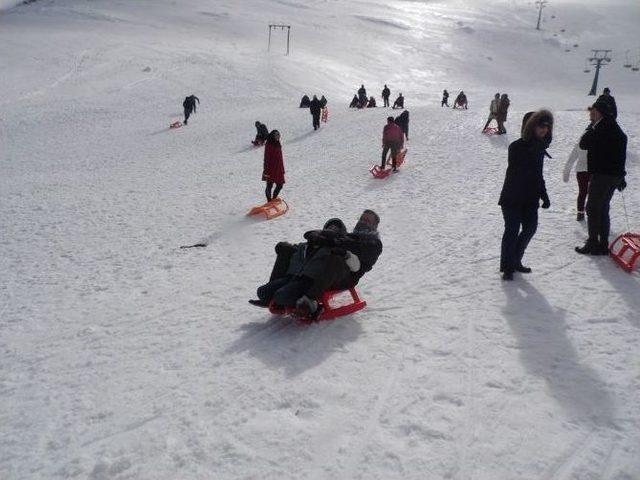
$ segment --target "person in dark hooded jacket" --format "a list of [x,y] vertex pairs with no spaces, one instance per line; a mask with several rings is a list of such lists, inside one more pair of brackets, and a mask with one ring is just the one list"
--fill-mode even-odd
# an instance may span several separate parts
[[324,109],[326,106],[328,102],[324,95],[322,95],[320,99],[320,104],[322,109]]
[[603,89],[603,94],[599,96],[596,102],[601,101],[608,105],[608,111],[610,116],[615,120],[617,119],[617,107],[615,99],[610,93],[610,89],[607,87]]
[[320,117],[322,109],[321,102],[318,98],[314,95],[309,107],[310,108],[310,112],[312,116],[312,121],[314,130],[320,129]]
[[[276,257],[269,281],[257,289],[257,300],[249,300],[249,303],[256,306],[267,307],[271,302],[276,291],[283,287],[300,275],[306,262],[311,259],[320,246],[311,241],[294,244],[287,242],[279,242],[275,247]],[[325,223],[322,231],[329,231],[333,234],[340,235],[345,235],[347,231],[346,227],[340,218],[332,218]],[[297,300],[297,296],[292,300]]]
[[357,91],[359,102],[359,108],[365,108],[367,104],[368,99],[366,90],[363,84]]
[[377,107],[375,98],[372,95],[369,99],[367,106],[367,108],[375,108]]
[[384,107],[388,107],[390,106],[389,99],[391,94],[390,90],[386,84],[385,84],[383,89],[381,93],[382,98],[383,98]]
[[548,110],[541,110],[535,113],[529,112],[523,117],[522,137],[511,143],[508,149],[508,165],[499,203],[502,209],[505,225],[501,248],[500,268],[504,280],[513,280],[513,272],[530,273],[531,269],[522,265],[522,258],[529,243],[537,229],[539,201],[542,200],[542,208],[549,208],[550,202],[546,189],[543,173],[544,157],[549,154],[546,151],[552,140],[553,116]]
[[407,141],[409,140],[408,136],[409,128],[409,112],[405,109],[399,116],[395,118],[394,122],[400,127]]
[[295,307],[298,315],[315,320],[321,312],[318,302],[324,292],[330,290],[344,290],[355,286],[366,272],[372,269],[382,251],[382,245],[377,230],[380,218],[373,210],[365,210],[361,215],[352,233],[342,235],[333,233],[326,230],[306,232],[304,236],[309,242],[320,246],[311,259],[305,263],[300,274],[276,292],[273,297],[274,304],[284,307]]
[[196,101],[198,104],[200,103],[199,98],[194,95],[191,95],[187,97],[186,96],[183,102],[184,116],[184,125],[188,125],[188,120],[191,114],[196,112]]
[[358,99],[357,95],[354,95],[354,96],[350,104],[349,103],[349,108],[358,108],[359,103],[359,99]]
[[447,90],[445,89],[443,92],[443,94],[441,102],[441,107],[444,107],[445,105],[448,107],[449,107],[448,102],[449,94]]

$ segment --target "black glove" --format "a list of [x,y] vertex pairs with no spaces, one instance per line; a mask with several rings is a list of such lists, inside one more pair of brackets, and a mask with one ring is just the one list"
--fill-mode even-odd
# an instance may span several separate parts
[[286,251],[289,250],[293,250],[295,247],[291,244],[288,242],[280,242],[276,244],[275,249],[275,253],[278,255],[282,254]]
[[626,188],[627,184],[624,178],[623,178],[619,185],[618,184],[617,189],[621,192]]
[[548,196],[545,192],[541,198],[543,202],[540,208],[547,209],[551,206],[550,200]]

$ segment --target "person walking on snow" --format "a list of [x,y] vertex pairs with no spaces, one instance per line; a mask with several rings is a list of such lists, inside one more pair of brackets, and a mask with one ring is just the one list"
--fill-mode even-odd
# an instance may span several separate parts
[[493,100],[491,101],[490,106],[490,111],[488,119],[482,131],[484,131],[483,132],[487,130],[492,120],[497,119],[499,102],[500,102],[500,94],[496,93]]
[[510,105],[510,101],[506,93],[501,95],[500,100],[498,103],[498,111],[496,119],[498,123],[498,130],[497,134],[507,134],[504,124],[507,120],[507,115],[508,109]]
[[310,112],[312,116],[312,121],[314,130],[320,129],[320,117],[322,109],[322,105],[320,101],[315,94],[311,100],[310,107]]
[[576,144],[570,154],[563,171],[563,182],[568,183],[572,168],[576,165],[576,178],[578,185],[577,208],[577,214],[576,221],[583,221],[585,218],[585,201],[587,196],[589,183],[591,176],[588,171],[587,158],[587,151],[580,148],[579,144]]
[[383,149],[381,159],[381,169],[385,169],[387,157],[387,155],[391,150],[392,166],[393,172],[397,172],[396,163],[396,158],[403,145],[404,135],[403,131],[395,122],[393,117],[389,116],[387,119],[387,123],[383,129],[383,137],[382,141],[383,145]]
[[[280,140],[280,134],[277,130],[273,130],[268,136],[265,145],[262,180],[266,182],[265,194],[268,202],[273,199],[277,198],[285,182],[285,173],[282,150]],[[275,189],[272,191],[275,184]]]
[[448,102],[449,94],[447,90],[446,89],[443,91],[443,95],[441,103],[441,107],[445,106],[449,107]]
[[544,109],[534,113],[530,112],[523,117],[522,137],[508,146],[508,165],[503,186],[498,204],[502,210],[505,226],[501,244],[500,270],[503,274],[503,280],[513,280],[513,272],[530,273],[531,269],[522,264],[522,258],[529,243],[537,230],[539,201],[542,200],[542,208],[546,209],[551,207],[543,176],[544,155],[549,155],[546,151],[552,140],[553,118],[552,113]]
[[188,119],[192,113],[196,113],[196,101],[199,105],[200,101],[199,98],[194,95],[189,95],[191,96],[187,96],[183,102],[184,114],[184,125],[188,125]]
[[382,93],[383,103],[384,101],[384,107],[389,107],[390,105],[389,100],[391,92],[387,85],[385,84],[383,89],[381,93]]
[[614,119],[608,102],[597,100],[590,109],[590,115],[592,122],[580,139],[579,146],[582,150],[587,150],[587,161],[588,171],[591,175],[588,191],[588,196],[586,208],[588,229],[588,238],[584,246],[575,248],[576,252],[581,254],[602,255],[607,255],[609,251],[610,218],[609,214],[610,202],[616,189],[623,191],[626,187],[625,170],[627,143],[627,137]]
[[409,112],[405,109],[399,116],[395,118],[394,122],[400,127],[404,135],[404,137],[408,142],[409,120]]

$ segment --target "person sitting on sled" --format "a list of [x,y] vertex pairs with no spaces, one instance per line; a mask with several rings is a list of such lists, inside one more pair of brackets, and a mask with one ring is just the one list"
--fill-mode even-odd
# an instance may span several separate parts
[[354,96],[350,104],[349,103],[349,108],[358,108],[359,102],[358,96],[356,95],[354,95]]
[[453,109],[457,108],[466,109],[467,109],[467,98],[463,91],[461,91],[458,95],[454,101]]
[[255,125],[257,132],[255,139],[252,143],[257,146],[258,145],[262,145],[266,142],[269,132],[265,124],[264,124],[256,120]]
[[369,99],[367,106],[367,108],[373,108],[377,107],[375,98],[372,95]]
[[403,109],[404,107],[404,98],[401,92],[395,101],[392,107],[394,109],[398,108]]
[[[276,291],[283,287],[302,273],[305,262],[312,258],[314,254],[320,246],[309,241],[296,244],[292,244],[288,242],[278,242],[275,247],[276,259],[268,282],[257,289],[257,300],[249,300],[249,303],[256,306],[267,307],[271,302]],[[323,225],[323,231],[330,231],[338,235],[345,235],[347,231],[346,227],[340,218],[331,218]]]
[[273,294],[273,303],[280,307],[288,308],[295,307],[297,315],[314,320],[318,318],[322,310],[318,301],[326,290],[344,290],[354,287],[366,272],[372,269],[382,251],[382,245],[377,230],[380,218],[373,210],[365,210],[361,215],[352,233],[341,234],[328,230],[306,232],[304,236],[308,241],[318,247],[311,258],[305,261],[300,273]]

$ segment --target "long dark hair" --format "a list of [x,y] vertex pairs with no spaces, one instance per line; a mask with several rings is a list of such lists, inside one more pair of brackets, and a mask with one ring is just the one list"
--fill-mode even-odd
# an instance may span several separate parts
[[281,145],[278,139],[276,139],[276,134],[280,135],[279,134],[279,131],[274,129],[268,135],[266,141],[266,143],[280,147]]

